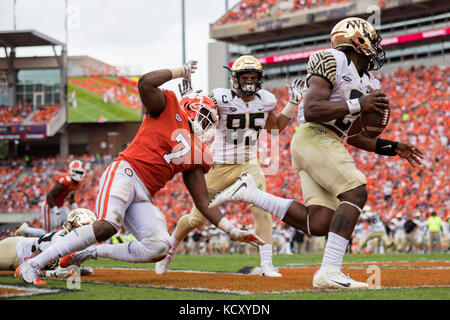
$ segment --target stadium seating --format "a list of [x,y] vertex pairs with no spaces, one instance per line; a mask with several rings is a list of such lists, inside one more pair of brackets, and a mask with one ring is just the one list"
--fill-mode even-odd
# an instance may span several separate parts
[[242,0],[234,9],[229,11],[215,23],[216,25],[220,25],[243,22],[248,20],[261,19],[273,16],[280,16],[286,12],[303,11],[346,2],[350,0],[294,0],[292,8],[290,10],[280,9],[276,6],[278,0]]
[[21,124],[24,119],[33,111],[32,105],[19,103],[13,107],[1,105],[0,108],[0,124],[5,125],[17,125]]
[[[416,209],[428,214],[434,208],[442,218],[450,215],[450,179],[448,172],[450,157],[448,152],[450,119],[450,102],[448,93],[449,79],[449,68],[432,67],[427,69],[420,67],[406,70],[400,68],[393,74],[381,76],[381,84],[390,99],[391,109],[391,119],[382,137],[416,144],[425,154],[422,168],[412,169],[406,161],[398,157],[385,157],[359,150],[347,145],[361,171],[367,176],[369,196],[368,202],[387,222],[398,213],[412,214]],[[23,170],[24,162],[20,161],[14,166],[7,162],[0,163],[0,212],[29,211],[39,211],[39,201],[44,200],[46,193],[53,184],[52,177],[58,172],[67,170],[68,163],[74,158],[72,156],[66,159],[51,158],[35,160],[26,177],[19,181],[14,189],[5,193],[6,189]],[[280,146],[279,169],[275,175],[266,175],[267,191],[276,195],[303,201],[299,179],[291,167],[290,144],[296,125],[295,120],[280,136]],[[171,181],[152,200],[165,214],[170,232],[173,230],[178,219],[192,209],[192,200],[183,183],[180,174]],[[88,165],[87,174],[76,197],[77,205],[94,210],[99,179],[112,158],[108,156],[98,158],[91,155],[81,157]],[[252,225],[252,217],[247,204],[228,204],[223,207],[230,219],[242,225]],[[277,111],[280,112],[288,100],[288,88],[272,89],[278,100]],[[392,181],[392,195],[386,198],[385,186]]]

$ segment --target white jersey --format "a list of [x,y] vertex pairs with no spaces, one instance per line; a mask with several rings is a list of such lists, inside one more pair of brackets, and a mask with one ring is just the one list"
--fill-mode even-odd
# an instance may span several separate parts
[[[344,52],[334,49],[328,49],[316,52],[310,56],[307,68],[306,84],[303,90],[303,95],[308,91],[308,81],[311,76],[318,76],[328,81],[332,88],[330,101],[344,101],[358,98],[380,88],[380,82],[370,73],[365,71],[361,77],[353,63]],[[343,140],[347,135],[352,124],[358,117],[360,112],[349,114],[342,118],[321,123],[337,133]],[[303,101],[299,104],[298,119],[298,124],[301,125],[306,122],[303,110]]]
[[385,230],[385,228],[380,216],[379,215],[379,214],[372,212],[366,212],[364,215],[364,219],[368,220],[369,226],[369,230],[372,231],[377,231],[377,232]]
[[39,238],[37,237],[24,237],[17,243],[16,247],[16,251],[17,255],[19,262],[18,260],[19,265],[23,263],[25,259],[30,257],[32,255],[33,249],[35,244]]
[[53,243],[57,241],[67,234],[65,230],[60,230],[60,231],[48,233],[40,237],[26,237],[18,242],[16,246],[16,252],[19,259],[19,264],[22,264],[26,258],[31,257],[34,251],[38,250],[43,251],[47,248]]
[[276,97],[271,93],[262,89],[255,93],[253,101],[245,102],[231,89],[218,88],[213,90],[210,96],[215,102],[218,109],[219,117],[219,121],[216,130],[214,141],[210,150],[211,150],[215,163],[228,164],[241,164],[257,157],[257,141],[260,130],[264,129],[269,112],[273,110],[276,106]]

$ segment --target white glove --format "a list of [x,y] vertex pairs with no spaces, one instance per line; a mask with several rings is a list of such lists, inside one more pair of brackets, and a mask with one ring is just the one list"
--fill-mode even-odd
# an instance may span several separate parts
[[50,270],[46,271],[45,272],[44,276],[48,278],[65,278],[70,276],[73,275],[74,271],[72,268],[64,268],[58,267],[54,270]]
[[184,79],[188,81],[191,81],[191,74],[195,73],[198,67],[197,66],[198,61],[194,60],[189,60],[191,61],[186,62],[183,67],[184,67]]
[[235,228],[231,230],[229,234],[232,239],[238,241],[248,243],[256,247],[264,245],[265,243],[263,240],[256,235],[248,231],[239,229]]
[[295,78],[292,83],[288,85],[289,95],[289,102],[294,103],[292,104],[298,105],[302,96],[302,89],[304,85],[304,80],[299,78]]

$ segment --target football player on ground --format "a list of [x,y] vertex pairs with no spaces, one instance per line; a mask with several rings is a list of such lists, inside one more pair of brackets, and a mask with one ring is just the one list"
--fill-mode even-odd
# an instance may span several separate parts
[[[248,202],[260,207],[286,223],[311,235],[320,236],[328,235],[321,266],[314,276],[312,285],[316,288],[366,288],[368,284],[355,281],[341,272],[342,260],[356,223],[367,199],[366,178],[357,168],[353,159],[342,142],[345,138],[350,145],[364,150],[387,156],[399,156],[405,159],[414,167],[421,164],[422,152],[408,143],[396,142],[379,138],[369,138],[361,128],[359,117],[361,112],[376,112],[382,115],[384,108],[389,108],[389,103],[384,92],[379,87],[379,83],[368,70],[378,69],[382,66],[385,54],[380,44],[381,38],[371,24],[361,18],[347,18],[336,24],[331,33],[332,49],[318,51],[311,56],[308,63],[306,82],[303,93],[303,100],[299,107],[299,127],[292,138],[291,147],[293,166],[300,177],[302,190],[306,206],[293,200],[279,198],[257,189],[253,178],[247,174],[211,201],[211,207],[229,199]],[[353,134],[348,135],[350,128]]]
[[[209,198],[204,175],[210,169],[212,161],[209,150],[201,141],[203,135],[215,128],[217,121],[215,105],[206,95],[185,96],[179,103],[175,92],[158,88],[170,80],[180,78],[190,81],[191,73],[197,69],[197,61],[190,61],[181,67],[173,69],[163,69],[150,72],[140,77],[138,87],[141,99],[146,109],[146,114],[137,134],[129,146],[110,164],[101,177],[96,204],[98,220],[92,225],[80,227],[52,245],[39,255],[25,262],[17,273],[25,283],[37,283],[40,270],[51,260],[82,250],[75,255],[78,264],[87,259],[101,257],[130,262],[143,263],[159,261],[165,257],[170,247],[167,223],[161,211],[152,202],[152,197],[178,173],[182,173],[183,180],[198,209],[215,225],[235,240],[261,245],[265,243],[256,236],[237,228],[216,209],[208,209]],[[139,240],[126,243],[93,245],[102,242],[115,235],[123,225]]]
[[[42,228],[34,228],[29,226],[26,222],[21,225],[16,232],[16,236],[24,235],[23,236],[29,235],[34,237],[38,237],[56,230],[65,222],[70,211],[78,207],[74,200],[75,192],[79,188],[86,172],[85,165],[81,160],[74,160],[69,165],[69,171],[66,173],[61,173],[55,176],[54,184],[46,197],[46,199],[43,203],[41,209],[41,218]],[[68,201],[69,207],[65,205],[65,201]]]
[[[95,214],[90,210],[81,208],[77,208],[70,213],[63,226],[63,229],[56,232],[52,232],[39,237],[28,237],[18,236],[10,237],[0,241],[0,270],[14,270],[26,260],[39,254],[53,243],[59,240],[72,230],[81,226],[91,224],[96,220]],[[58,266],[59,259],[54,259],[47,264],[39,274],[44,277],[64,277],[70,275],[70,271]],[[80,271],[82,275],[88,275],[93,273],[92,268],[86,267],[82,267]]]
[[[231,185],[244,172],[250,172],[258,182],[258,188],[265,190],[266,186],[265,177],[257,158],[257,140],[261,130],[266,129],[269,133],[278,134],[288,125],[295,114],[301,97],[301,84],[299,80],[290,86],[290,101],[281,113],[277,115],[274,111],[277,102],[275,96],[262,88],[264,71],[260,63],[254,56],[245,55],[238,58],[232,65],[231,72],[232,89],[217,88],[213,90],[210,96],[217,106],[219,118],[214,140],[211,150],[214,158],[214,165],[205,177],[209,195],[213,197],[217,192]],[[272,220],[270,214],[253,205],[251,209],[254,220],[255,232],[266,244],[259,248],[261,268],[260,275],[270,277],[282,277],[272,264]],[[156,274],[165,274],[180,242],[193,230],[202,226],[207,220],[195,206],[188,214],[180,218],[170,239],[171,243],[171,248],[166,258],[156,264],[155,269]]]

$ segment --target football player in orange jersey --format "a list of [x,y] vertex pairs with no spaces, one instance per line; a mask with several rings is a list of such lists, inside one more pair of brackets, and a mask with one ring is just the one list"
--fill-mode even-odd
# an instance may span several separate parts
[[[19,266],[18,276],[26,283],[39,283],[39,270],[53,259],[78,251],[73,258],[73,264],[79,264],[86,260],[100,257],[132,262],[156,262],[164,258],[170,248],[169,235],[165,218],[160,210],[152,202],[152,196],[178,173],[182,173],[183,180],[196,206],[207,219],[235,240],[263,246],[263,241],[250,232],[238,229],[216,209],[208,208],[209,197],[204,175],[210,169],[212,162],[210,152],[202,141],[202,136],[215,127],[217,122],[217,116],[214,103],[206,96],[197,95],[185,97],[180,103],[173,91],[161,90],[160,86],[173,79],[180,78],[190,81],[191,73],[197,69],[197,61],[190,61],[180,68],[156,70],[143,75],[137,83],[142,102],[146,109],[146,114],[136,136],[126,150],[119,155],[104,172],[100,181],[96,207],[97,221],[92,225],[81,227],[45,250],[39,255]],[[128,243],[94,245],[112,237],[123,226],[138,239]]]
[[[54,184],[48,193],[45,200],[42,205],[41,210],[41,218],[42,228],[37,228],[29,227],[26,222],[21,225],[16,232],[15,236],[24,235],[22,236],[28,235],[38,237],[58,229],[66,219],[70,211],[78,207],[74,199],[75,191],[80,188],[80,183],[83,179],[86,171],[84,163],[80,160],[74,160],[69,165],[69,171],[65,173],[61,173],[57,174],[54,180]],[[69,206],[64,204],[68,200]]]

